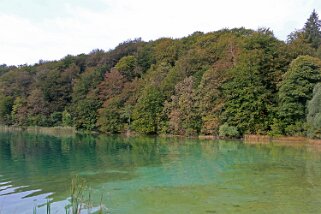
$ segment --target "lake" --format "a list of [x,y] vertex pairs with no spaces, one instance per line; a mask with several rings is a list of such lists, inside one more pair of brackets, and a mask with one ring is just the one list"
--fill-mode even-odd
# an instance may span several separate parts
[[240,141],[219,141],[188,139],[140,137],[125,138],[120,136],[95,136],[56,137],[16,132],[0,134],[0,214],[31,213],[36,208],[38,213],[46,213],[46,204],[49,200],[51,204],[51,213],[64,213],[70,196],[70,182],[77,175],[87,181],[93,202],[106,206],[110,213],[183,213],[321,213],[321,146],[298,144],[294,145],[266,144],[247,144]]

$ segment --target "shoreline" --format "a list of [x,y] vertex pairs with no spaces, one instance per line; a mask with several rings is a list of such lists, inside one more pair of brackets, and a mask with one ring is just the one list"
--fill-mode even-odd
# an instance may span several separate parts
[[278,136],[258,135],[244,135],[244,142],[247,143],[253,143],[251,144],[260,143],[266,144],[271,143],[285,143],[292,144],[290,143],[312,144],[316,144],[321,145],[321,139],[312,139],[307,137],[295,136]]
[[[298,144],[296,143],[305,144],[314,144],[321,145],[321,139],[312,139],[307,137],[297,136],[279,136],[257,135],[245,135],[241,138],[223,138],[218,136],[212,135],[206,135],[188,136],[182,135],[162,134],[157,135],[153,135],[156,137],[175,138],[184,138],[206,140],[239,140],[245,143],[254,144],[285,143],[291,144],[293,143]],[[28,127],[12,126],[6,126],[0,125],[0,132],[24,132],[36,134],[41,134],[55,136],[68,136],[70,137],[84,132],[77,131],[74,127],[64,127],[60,126],[54,127],[48,127],[32,126]],[[144,136],[135,132],[126,132],[124,133],[120,133],[118,134],[125,137]],[[97,135],[97,132],[87,133],[89,134]],[[103,135],[107,135],[109,134],[98,133]]]
[[69,137],[73,136],[77,133],[78,133],[74,127],[64,127],[60,126],[54,127],[49,127],[31,126],[27,127],[13,126],[5,126],[1,125],[0,127],[0,131],[3,132],[25,132],[33,134],[40,134],[54,136],[58,136]]

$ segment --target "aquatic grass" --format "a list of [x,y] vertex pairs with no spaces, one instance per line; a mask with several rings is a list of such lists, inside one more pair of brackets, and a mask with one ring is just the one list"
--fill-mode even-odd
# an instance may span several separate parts
[[[71,182],[71,202],[72,214],[76,214],[80,213],[81,210],[84,202],[85,202],[85,197],[84,193],[88,188],[88,187],[85,180],[77,176],[73,178]],[[87,202],[88,204],[90,200],[90,195],[89,193],[89,198]]]
[[3,132],[25,132],[33,134],[38,134],[54,136],[62,136],[60,137],[67,136],[74,136],[77,132],[75,128],[73,127],[65,127],[61,126],[53,127],[48,127],[32,126],[28,127],[10,126],[5,126],[1,125],[0,127],[0,131]]
[[74,136],[76,133],[76,129],[73,127],[64,127],[60,126],[54,127],[43,127],[35,126],[33,127],[27,127],[26,130],[29,133],[41,134],[45,135],[58,136]]
[[[95,207],[93,203],[90,189],[88,185],[87,184],[86,180],[78,176],[74,176],[71,181],[69,203],[64,207],[65,209],[65,213],[68,214],[79,214],[83,212],[81,211],[87,211],[88,214],[93,213],[103,214],[104,213],[108,213],[108,209],[104,206],[102,202],[103,200],[103,196],[101,196],[100,203],[100,205]],[[46,205],[46,214],[50,214],[51,212],[51,203],[49,199],[48,198]],[[37,214],[37,206],[35,206],[33,210],[33,214]],[[86,198],[86,196],[88,192],[88,196]]]
[[50,202],[51,201],[47,200],[46,206],[47,210],[46,208],[47,212],[45,213],[50,214],[51,212],[51,207]]
[[[51,212],[51,203],[49,199],[48,199],[46,203],[46,214],[50,214]],[[33,214],[37,214],[37,206],[34,206],[33,210]]]

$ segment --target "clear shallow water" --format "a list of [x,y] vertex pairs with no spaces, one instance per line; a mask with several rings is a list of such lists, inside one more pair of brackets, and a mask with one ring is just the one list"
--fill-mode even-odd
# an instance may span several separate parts
[[321,213],[321,148],[317,146],[301,145],[292,146],[286,145],[251,145],[240,142],[153,138],[91,137],[79,136],[72,138],[61,138],[19,133],[0,133],[0,214],[32,213],[35,206],[39,207],[37,213],[45,213],[45,204],[49,199],[52,203],[51,209],[52,213],[65,213],[64,207],[70,194],[70,183],[73,176],[78,175],[87,180],[91,189],[93,200],[99,203],[102,195],[104,203],[112,213],[271,213]]

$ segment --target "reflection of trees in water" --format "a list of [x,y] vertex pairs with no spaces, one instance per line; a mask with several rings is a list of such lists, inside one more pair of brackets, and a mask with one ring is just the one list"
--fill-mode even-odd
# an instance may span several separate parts
[[[114,161],[112,155],[117,150],[122,151],[123,149],[119,146],[112,146],[115,142],[106,143],[111,145],[105,152],[97,152],[96,147],[96,139],[89,137],[79,136],[75,138],[59,138],[44,136],[38,136],[27,134],[18,133],[14,134],[0,134],[0,167],[2,176],[1,180],[10,180],[14,186],[29,186],[19,190],[22,191],[40,189],[44,192],[53,192],[58,194],[65,198],[69,193],[69,185],[72,177],[77,174],[81,174],[89,181],[94,178],[95,182],[101,180],[105,181],[116,179],[129,179],[134,176],[132,167],[126,167],[125,161]],[[120,167],[127,173],[118,173],[115,169]]]
[[92,184],[96,185],[114,180],[126,180],[134,178],[137,167],[146,166],[158,166],[168,162],[177,160],[183,156],[193,152],[197,146],[200,155],[206,144],[195,144],[193,140],[173,139],[164,139],[148,137],[144,137],[124,138],[120,136],[100,136],[96,137],[83,135],[78,135],[74,137],[59,138],[50,136],[36,135],[24,133],[0,133],[0,166],[1,172],[4,176],[1,180],[7,179],[11,181],[14,186],[28,186],[19,190],[21,191],[41,189],[41,193],[53,192],[55,198],[60,199],[66,197],[69,193],[69,186],[71,178],[78,173]]
[[[112,181],[129,180],[138,176],[137,169],[141,167],[155,167],[160,170],[157,175],[167,174],[169,182],[176,183],[175,179],[189,180],[198,179],[204,182],[216,176],[232,176],[228,173],[234,173],[233,177],[243,179],[247,173],[258,179],[262,177],[267,178],[266,182],[274,176],[292,176],[287,180],[295,185],[301,184],[308,189],[308,183],[315,185],[317,178],[321,178],[320,159],[320,151],[314,150],[307,146],[301,146],[293,147],[285,145],[275,145],[271,144],[259,145],[249,145],[239,142],[221,141],[217,142],[204,140],[177,138],[135,137],[125,138],[121,136],[98,136],[78,135],[74,137],[61,138],[23,133],[0,133],[0,172],[3,176],[0,181],[10,180],[15,187],[27,186],[18,191],[41,189],[41,193],[53,192],[54,201],[65,199],[69,194],[69,187],[72,177],[77,174],[86,179],[92,187]],[[240,184],[246,186],[253,185],[253,181],[239,180]],[[271,194],[277,196],[278,187],[271,186]]]

